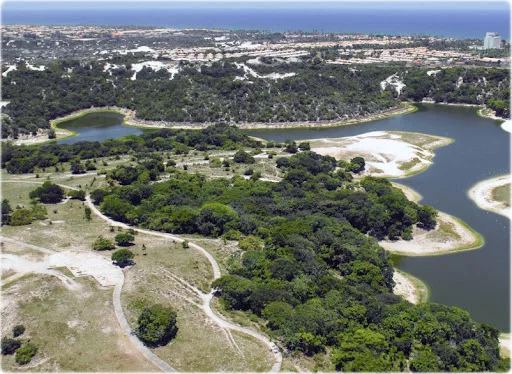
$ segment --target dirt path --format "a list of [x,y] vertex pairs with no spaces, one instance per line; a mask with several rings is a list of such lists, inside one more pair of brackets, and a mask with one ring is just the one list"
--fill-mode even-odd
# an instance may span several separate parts
[[[279,372],[282,362],[282,356],[277,346],[273,343],[265,336],[251,329],[236,325],[225,320],[215,314],[211,308],[210,304],[213,297],[214,290],[207,294],[204,293],[184,280],[178,277],[173,274],[172,277],[195,293],[203,302],[201,308],[207,316],[224,329],[238,331],[254,337],[267,345],[274,356],[276,361],[269,372]],[[169,239],[174,240],[180,243],[185,240],[180,237],[169,234],[133,227],[124,223],[113,220],[101,213],[92,202],[89,194],[86,198],[86,202],[93,212],[108,223],[110,225],[133,229],[136,231],[150,235],[157,236]],[[209,261],[213,269],[214,280],[220,278],[221,275],[220,268],[214,257],[206,250],[202,247],[194,243],[188,242],[189,247],[196,249],[202,253]],[[119,320],[121,325],[127,322],[120,304],[120,297],[122,284],[117,286],[114,293],[115,295],[116,315],[121,317]]]
[[[130,341],[140,353],[162,371],[167,372],[178,372],[176,370],[157,356],[140,341],[132,332],[132,330],[127,321],[121,306],[120,297],[121,292],[124,282],[124,273],[117,282],[114,289],[113,298],[115,313],[121,328]],[[1,237],[1,240],[7,242],[15,244],[39,251],[40,251],[46,254],[58,254],[59,252],[46,248],[19,241],[17,240],[5,237]]]

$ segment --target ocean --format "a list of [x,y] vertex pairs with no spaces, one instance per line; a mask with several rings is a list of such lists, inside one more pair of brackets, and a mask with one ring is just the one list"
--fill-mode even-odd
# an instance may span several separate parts
[[436,3],[422,2],[418,4],[404,3],[293,3],[200,3],[196,2],[184,3],[160,3],[148,2],[143,5],[128,2],[68,3],[40,2],[4,2],[2,9],[2,24],[61,25],[111,25],[124,26],[129,25],[180,28],[208,28],[262,30],[272,32],[294,31],[299,30],[305,31],[385,34],[396,35],[427,35],[460,38],[475,38],[482,39],[488,31],[498,32],[504,39],[510,40],[510,12],[508,3],[448,3]]

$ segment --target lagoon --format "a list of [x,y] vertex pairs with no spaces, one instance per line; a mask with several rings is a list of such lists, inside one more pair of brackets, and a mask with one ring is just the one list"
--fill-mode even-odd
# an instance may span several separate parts
[[142,130],[136,127],[123,125],[123,120],[124,116],[120,113],[104,111],[88,113],[83,115],[60,122],[57,127],[77,133],[77,135],[62,139],[57,141],[58,144],[71,144],[82,141],[103,141],[107,139],[120,137],[132,134],[138,135],[142,133]]
[[[495,176],[510,173],[510,134],[501,129],[499,122],[477,116],[475,107],[461,107],[430,104],[418,104],[419,110],[415,113],[337,128],[312,128],[246,130],[247,134],[268,140],[283,141],[287,139],[308,139],[353,136],[372,131],[411,131],[453,138],[456,142],[435,150],[434,164],[421,173],[397,181],[416,190],[424,197],[420,204],[427,204],[463,220],[484,237],[486,243],[479,249],[450,254],[427,257],[411,257],[395,256],[395,266],[423,280],[430,288],[430,301],[460,307],[469,311],[476,321],[491,324],[503,331],[510,332],[510,221],[505,217],[478,208],[467,196],[467,192],[476,182]],[[76,131],[80,135],[58,141],[61,143],[72,143],[84,140],[100,141],[110,138],[142,133],[142,129],[122,125],[122,114],[107,112],[95,112],[61,123],[59,127]]]

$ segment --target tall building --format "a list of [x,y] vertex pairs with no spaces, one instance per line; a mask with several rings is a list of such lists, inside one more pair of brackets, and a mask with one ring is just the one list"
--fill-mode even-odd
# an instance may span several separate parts
[[484,40],[484,49],[497,49],[501,48],[501,38],[499,34],[495,32],[487,32],[485,37]]

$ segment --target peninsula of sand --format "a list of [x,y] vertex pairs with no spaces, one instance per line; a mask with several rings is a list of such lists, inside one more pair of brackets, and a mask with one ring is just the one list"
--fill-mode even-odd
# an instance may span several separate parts
[[510,193],[512,181],[512,176],[507,174],[508,175],[503,175],[481,181],[476,184],[468,191],[468,195],[475,203],[479,208],[502,215],[508,218],[512,218],[512,209],[510,205]]
[[[366,169],[360,176],[372,176],[392,178],[400,178],[410,176],[424,170],[433,163],[434,153],[435,148],[450,144],[453,140],[449,138],[419,133],[391,131],[376,131],[350,137],[308,140],[312,151],[324,155],[329,155],[339,160],[347,160],[353,157],[360,156],[366,160]],[[385,240],[380,241],[380,245],[389,252],[409,256],[439,255],[462,250],[476,249],[483,245],[483,238],[460,219],[440,211],[437,218],[437,224],[434,230],[426,230],[416,226],[413,229],[413,239],[408,241],[402,240],[397,241]],[[422,197],[415,191],[401,184],[393,183],[395,187],[400,188],[411,201],[419,202]]]

